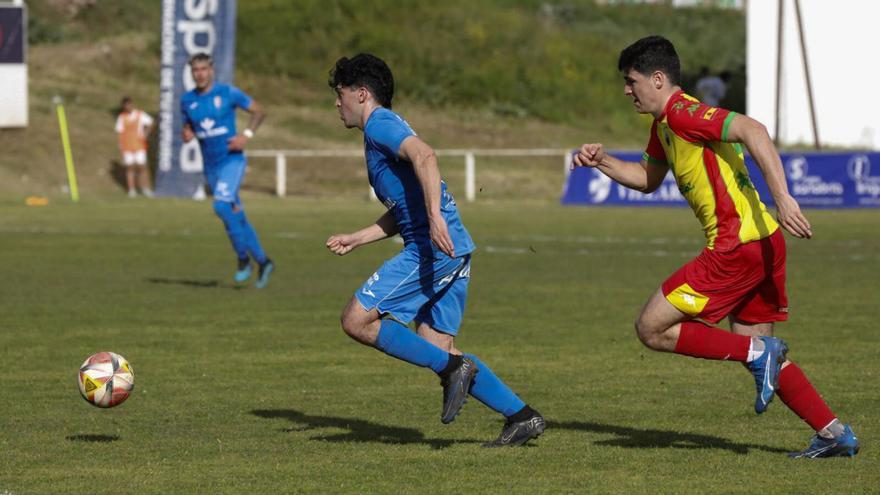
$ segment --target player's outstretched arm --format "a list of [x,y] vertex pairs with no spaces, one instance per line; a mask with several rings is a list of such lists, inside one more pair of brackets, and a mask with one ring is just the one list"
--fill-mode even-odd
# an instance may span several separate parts
[[727,142],[739,142],[745,145],[761,171],[769,188],[777,209],[777,218],[780,225],[791,234],[800,238],[812,238],[812,232],[810,223],[802,213],[798,203],[790,194],[787,185],[781,160],[777,151],[764,125],[756,120],[738,113],[731,122],[728,128]]
[[606,153],[601,143],[590,143],[582,145],[572,162],[573,166],[595,167],[608,177],[625,186],[646,193],[653,192],[661,185],[668,169],[657,165],[650,164],[643,160],[641,163],[624,161],[616,158]]
[[373,224],[356,232],[349,234],[335,234],[330,236],[326,242],[326,247],[333,253],[341,256],[347,254],[358,247],[367,244],[393,236],[398,232],[396,220],[390,210],[384,214]]
[[402,143],[399,150],[399,155],[411,163],[422,188],[426,205],[430,229],[430,237],[440,250],[449,256],[454,258],[454,246],[445,221],[440,211],[441,195],[441,180],[436,155],[433,149],[417,136],[413,135],[406,138]]

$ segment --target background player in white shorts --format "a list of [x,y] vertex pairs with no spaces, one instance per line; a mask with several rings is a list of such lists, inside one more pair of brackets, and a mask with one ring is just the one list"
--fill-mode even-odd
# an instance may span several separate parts
[[147,162],[147,139],[153,127],[153,118],[145,112],[135,108],[131,98],[125,95],[121,102],[121,110],[116,121],[115,130],[119,136],[119,144],[122,157],[122,162],[126,169],[126,176],[127,188],[129,197],[137,196],[136,184],[145,196],[152,197],[153,193],[151,188],[146,166]]

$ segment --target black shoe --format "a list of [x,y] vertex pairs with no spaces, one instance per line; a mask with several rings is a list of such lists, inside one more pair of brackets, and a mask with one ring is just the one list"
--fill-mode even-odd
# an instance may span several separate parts
[[522,445],[531,439],[536,438],[544,432],[546,425],[544,418],[539,413],[535,412],[529,419],[518,422],[506,422],[499,437],[495,440],[491,442],[484,443],[482,447],[495,447],[518,446]]
[[441,422],[445,424],[451,423],[459,413],[466,400],[470,388],[478,369],[475,363],[470,358],[463,358],[461,364],[446,377],[441,379],[441,384],[443,387],[443,409],[441,415]]

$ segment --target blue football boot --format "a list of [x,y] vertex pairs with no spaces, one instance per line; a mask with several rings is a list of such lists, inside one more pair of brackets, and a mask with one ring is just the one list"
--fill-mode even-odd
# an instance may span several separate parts
[[849,425],[844,425],[844,433],[830,440],[817,435],[813,437],[809,447],[802,451],[789,453],[788,456],[792,458],[818,458],[841,457],[852,457],[859,453],[860,446],[858,440]]
[[250,277],[252,273],[251,263],[250,265],[249,259],[240,259],[238,262],[238,268],[234,276],[235,282],[240,283],[247,281]]
[[764,412],[773,398],[778,387],[778,379],[782,364],[785,362],[788,345],[780,338],[761,336],[757,337],[765,343],[764,353],[753,361],[746,364],[748,368],[754,376],[757,390],[755,405],[755,411],[759,414]]
[[268,284],[270,276],[275,269],[275,265],[271,260],[267,258],[265,262],[259,265],[259,275],[255,284],[256,289],[262,289]]

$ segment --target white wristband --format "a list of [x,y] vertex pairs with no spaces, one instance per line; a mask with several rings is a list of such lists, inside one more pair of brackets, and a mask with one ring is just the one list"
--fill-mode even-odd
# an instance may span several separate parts
[[251,129],[247,128],[242,132],[243,135],[249,139],[253,138],[254,137],[254,133]]

